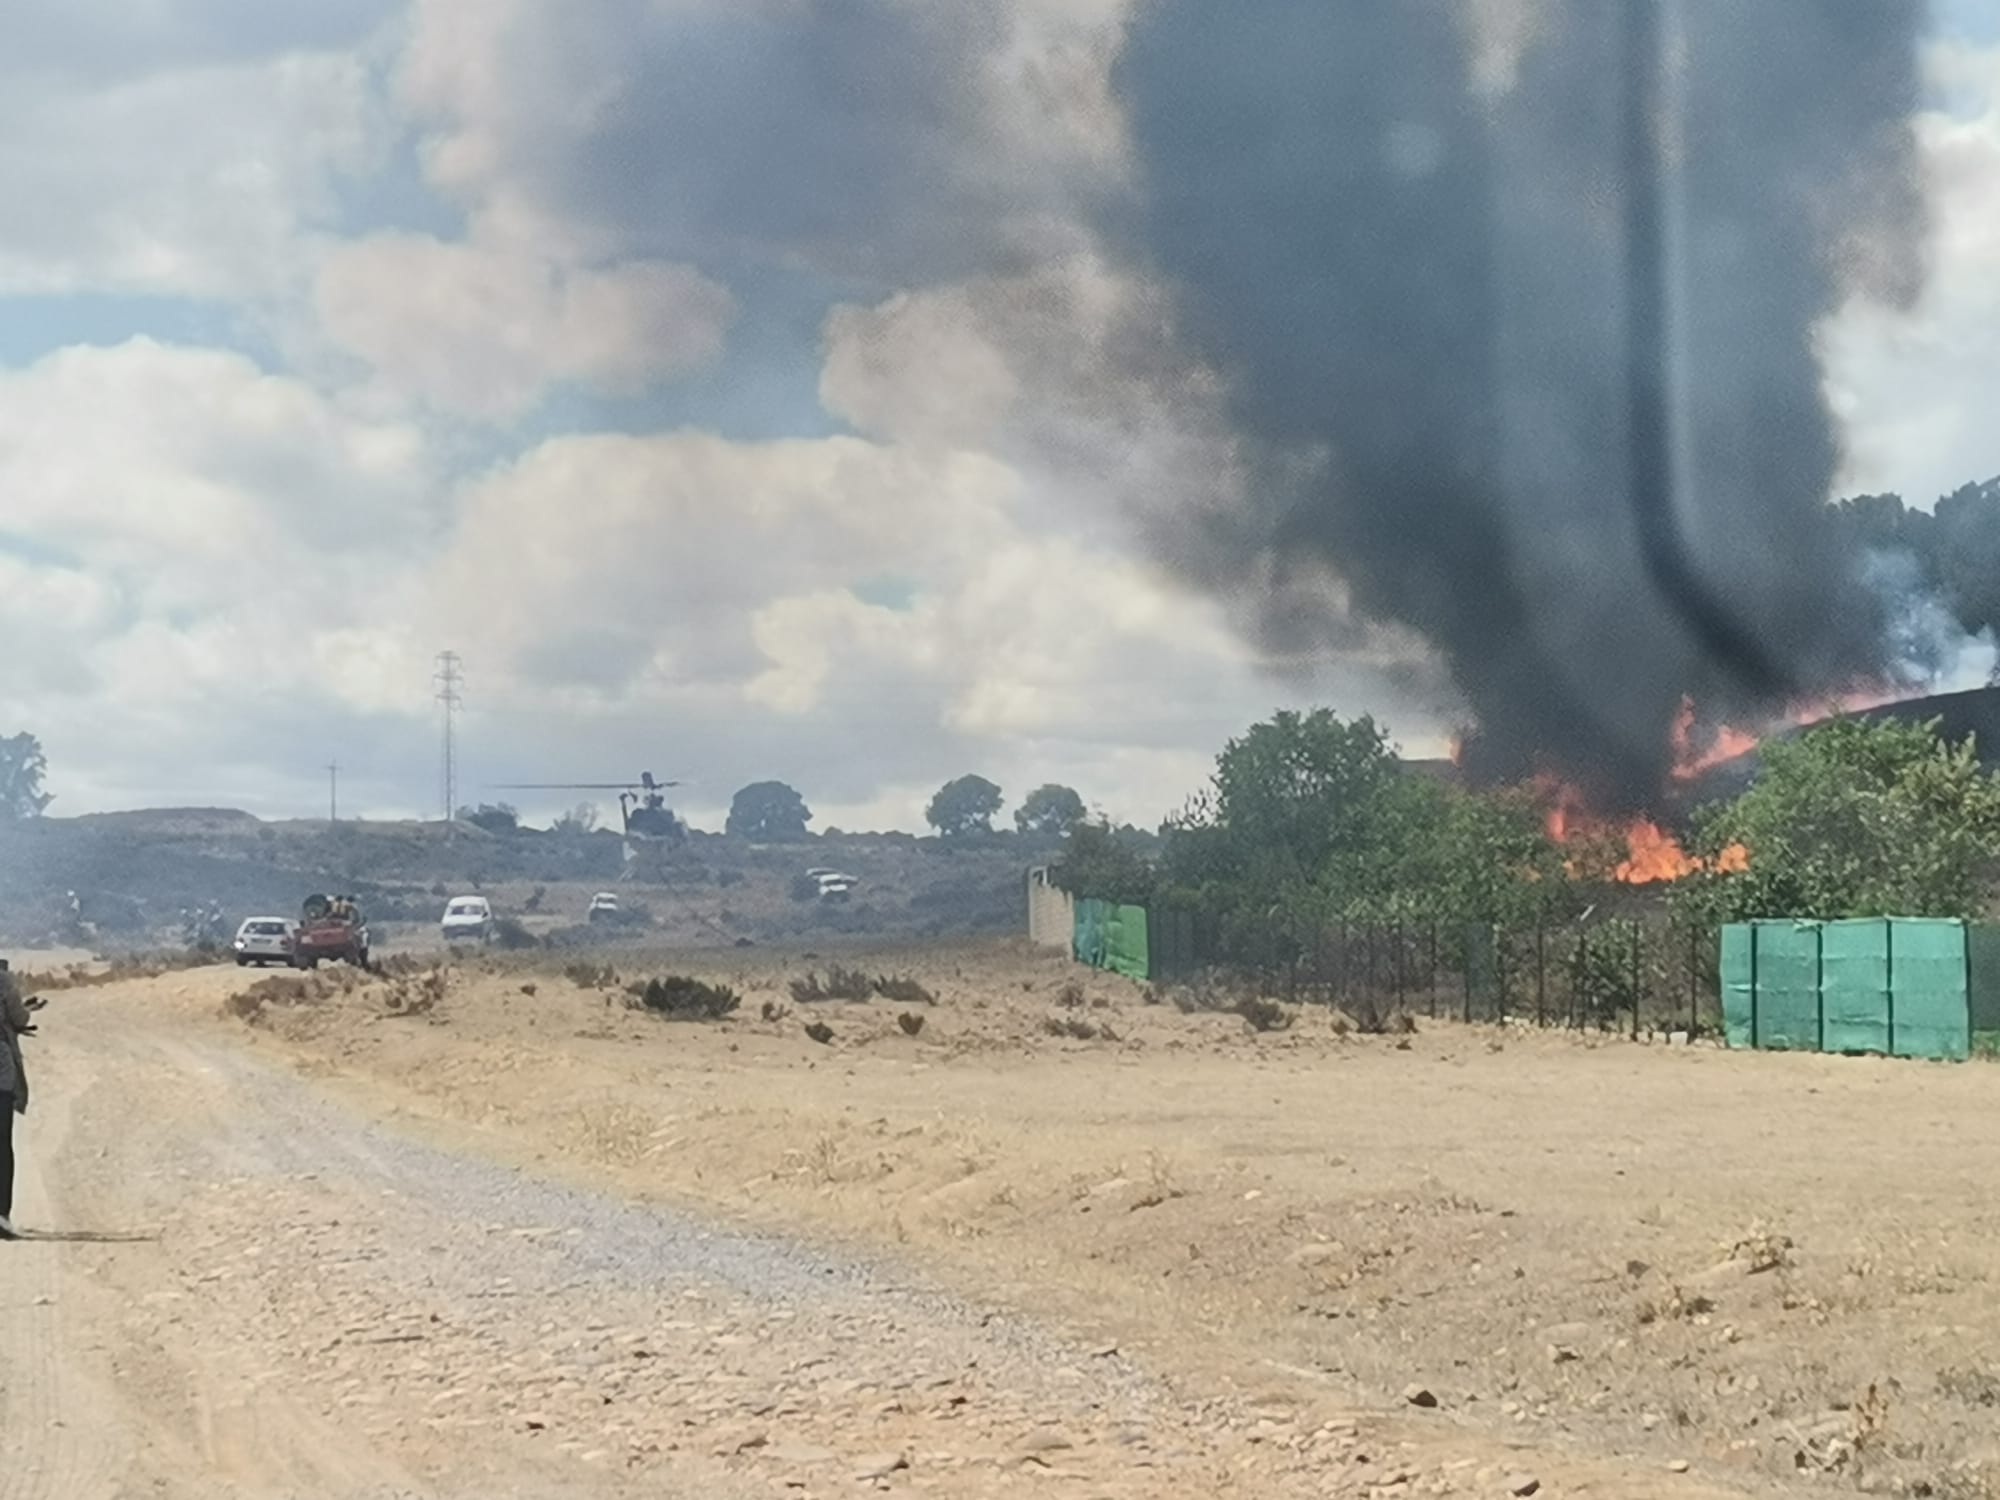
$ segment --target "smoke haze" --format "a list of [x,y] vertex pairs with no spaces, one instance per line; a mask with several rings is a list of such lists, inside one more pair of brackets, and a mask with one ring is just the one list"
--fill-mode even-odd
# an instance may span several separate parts
[[[1840,450],[1813,346],[1817,325],[1851,293],[1912,296],[1923,221],[1912,137],[1920,8],[1845,0],[1802,8],[1687,0],[1665,10],[1667,367],[1660,373],[1681,416],[1662,448],[1674,472],[1634,474],[1630,371],[1655,353],[1630,337],[1632,299],[1623,25],[1639,8],[1562,0],[1526,5],[1272,3],[1220,16],[1195,0],[1161,0],[1140,10],[1113,79],[1128,114],[1144,202],[1116,231],[1133,256],[1181,290],[1186,333],[1224,375],[1255,474],[1236,512],[1192,507],[1162,532],[1169,554],[1201,586],[1227,596],[1275,578],[1337,578],[1361,615],[1412,626],[1438,650],[1479,727],[1480,760],[1495,775],[1551,764],[1608,801],[1641,804],[1666,778],[1671,720],[1684,694],[1723,717],[1882,672],[1888,664],[1885,624],[1825,520]],[[1767,661],[1732,656],[1656,578],[1636,518],[1639,488],[1666,481],[1692,572]],[[1302,605],[1314,591],[1284,588],[1261,620],[1268,640],[1286,647],[1349,628],[1345,612]]]

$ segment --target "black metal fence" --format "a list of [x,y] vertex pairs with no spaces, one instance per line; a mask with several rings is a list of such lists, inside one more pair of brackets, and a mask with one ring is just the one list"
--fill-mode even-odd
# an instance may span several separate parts
[[1716,929],[1651,915],[1501,926],[1445,921],[1291,923],[1276,917],[1260,923],[1222,925],[1186,908],[1148,912],[1153,978],[1167,984],[1209,972],[1254,981],[1266,994],[1294,1002],[1339,1005],[1367,1024],[1403,1015],[1625,1031],[1706,1033],[1721,1029]]

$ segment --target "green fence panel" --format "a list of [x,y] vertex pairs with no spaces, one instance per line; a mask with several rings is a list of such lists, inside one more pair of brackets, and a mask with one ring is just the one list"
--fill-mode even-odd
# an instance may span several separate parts
[[1094,898],[1079,898],[1074,903],[1074,926],[1073,957],[1078,961],[1094,967],[1102,967],[1105,953],[1105,921],[1108,908],[1107,903]]
[[1982,1054],[2000,1053],[2000,926],[1984,923],[1967,925],[1968,995],[1968,1014],[1971,1051]]
[[1719,970],[1725,1041],[1729,1047],[1747,1049],[1755,1046],[1757,974],[1754,955],[1754,929],[1749,923],[1730,923],[1721,928]]
[[1150,977],[1147,910],[1136,905],[1110,906],[1106,917],[1103,967],[1131,979],[1143,981]]
[[1963,1059],[1970,1055],[1970,1020],[1965,923],[1944,919],[1892,919],[1888,922],[1891,1050],[1896,1056]]
[[1823,1049],[1830,1052],[1887,1054],[1891,1049],[1890,1020],[1890,926],[1884,918],[1827,922],[1821,933],[1821,989]]
[[1757,1022],[1753,1045],[1765,1049],[1814,1050],[1820,1046],[1820,926],[1817,922],[1761,921],[1752,924],[1757,983]]

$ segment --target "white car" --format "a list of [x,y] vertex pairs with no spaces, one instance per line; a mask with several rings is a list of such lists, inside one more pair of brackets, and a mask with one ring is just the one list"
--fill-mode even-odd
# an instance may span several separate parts
[[251,917],[241,923],[232,944],[238,966],[274,963],[290,964],[293,957],[293,939],[298,924],[291,920],[274,917]]
[[621,910],[618,895],[610,892],[599,892],[592,897],[586,914],[588,922],[612,921],[617,919]]
[[444,941],[449,944],[478,942],[483,943],[490,937],[494,918],[490,902],[483,896],[460,896],[450,900],[441,921],[441,931]]

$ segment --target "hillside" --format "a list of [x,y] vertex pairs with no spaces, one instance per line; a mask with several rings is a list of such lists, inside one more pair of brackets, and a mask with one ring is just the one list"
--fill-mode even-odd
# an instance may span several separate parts
[[[1004,833],[964,843],[900,834],[845,834],[770,847],[697,831],[673,864],[668,883],[619,885],[621,841],[610,831],[574,836],[527,830],[498,836],[460,823],[266,822],[230,809],[164,809],[33,821],[0,835],[0,942],[23,943],[72,938],[68,892],[105,947],[137,947],[172,939],[182,910],[217,901],[231,922],[255,913],[290,914],[309,892],[340,890],[358,895],[378,928],[435,923],[445,895],[478,890],[544,935],[580,921],[591,891],[616,886],[650,920],[632,936],[708,945],[807,936],[916,937],[1018,930],[1024,920],[1023,873],[1050,853],[1049,843]],[[794,883],[806,869],[827,864],[854,874],[862,883],[845,905],[795,899]]]

